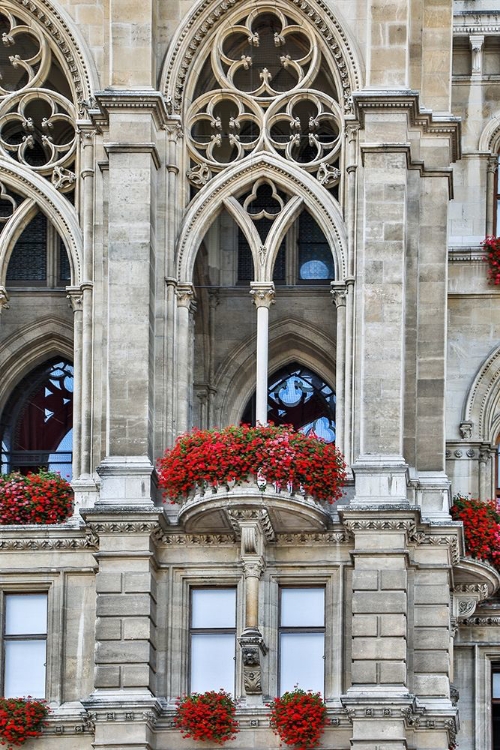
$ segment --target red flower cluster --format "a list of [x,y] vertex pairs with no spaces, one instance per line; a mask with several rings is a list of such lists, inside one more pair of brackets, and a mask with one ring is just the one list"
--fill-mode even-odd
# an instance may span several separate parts
[[7,750],[11,750],[14,746],[18,747],[31,738],[36,738],[41,735],[49,710],[45,702],[33,700],[29,698],[0,698],[0,729],[1,745],[8,744]]
[[489,264],[488,277],[490,283],[496,285],[500,285],[500,237],[488,236],[481,243],[487,254],[484,260]]
[[454,504],[450,511],[453,518],[463,522],[465,539],[467,550],[472,557],[486,561],[500,569],[500,511],[496,500],[484,501],[463,497],[459,495],[454,498]]
[[327,710],[319,693],[306,692],[296,687],[294,690],[274,699],[271,705],[270,724],[274,731],[286,745],[293,745],[299,750],[309,750],[316,747],[319,743],[322,733],[327,722]]
[[51,524],[63,522],[72,512],[73,493],[70,484],[58,474],[41,471],[37,474],[31,473],[26,476],[16,473],[0,475],[0,525],[13,524]]
[[333,444],[328,444],[313,436],[297,432],[290,426],[264,426],[252,427],[244,425],[228,427],[220,430],[196,430],[179,438],[173,448],[168,450],[158,464],[159,483],[172,502],[177,502],[195,488],[227,486],[232,482],[237,484],[253,476],[259,484],[274,483],[278,489],[293,491],[302,490],[318,499],[332,503],[341,497],[341,487],[345,479],[345,466],[342,456]]
[[175,726],[180,729],[183,737],[206,742],[211,742],[221,745],[235,738],[238,731],[238,724],[235,718],[236,707],[231,695],[222,690],[217,691],[210,691],[200,694],[195,693],[178,699],[175,720]]

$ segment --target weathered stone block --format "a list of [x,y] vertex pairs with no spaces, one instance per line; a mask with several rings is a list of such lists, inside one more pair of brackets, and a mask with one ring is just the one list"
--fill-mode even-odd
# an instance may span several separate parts
[[97,603],[97,616],[133,616],[142,615],[147,616],[152,614],[153,606],[153,601],[148,594],[138,594],[133,596],[129,595],[112,594],[106,595],[107,594],[98,596]]
[[448,629],[442,628],[414,628],[413,641],[415,649],[428,650],[445,650],[449,647],[450,637]]
[[406,594],[403,592],[380,592],[366,593],[355,592],[353,595],[353,613],[402,613],[406,612]]
[[373,570],[354,570],[353,575],[353,590],[378,590],[378,572]]
[[118,666],[97,665],[95,669],[95,688],[120,688],[120,667]]
[[146,664],[139,664],[137,665],[124,665],[122,668],[122,685],[124,688],[129,687],[150,687],[153,677],[152,669]]
[[428,652],[418,651],[414,651],[414,672],[437,673],[443,673],[448,674],[450,670],[450,663],[448,651],[432,651]]
[[378,627],[377,616],[371,615],[355,615],[353,619],[352,628],[352,632],[353,636],[377,636],[378,632]]
[[401,570],[399,571],[382,571],[381,576],[381,588],[387,590],[394,589],[394,590],[407,588],[407,576],[406,571]]
[[415,585],[414,598],[415,604],[445,604],[449,602],[450,598],[450,592],[448,586],[442,585],[429,585],[423,586]]
[[150,592],[153,584],[152,577],[149,573],[124,573],[124,591],[127,593],[143,593]]
[[154,629],[151,619],[146,617],[140,618],[125,618],[123,621],[123,636],[124,640],[130,640],[135,639],[150,640],[151,642]]
[[96,624],[96,640],[100,641],[109,640],[120,640],[122,636],[122,621],[118,618],[98,618]]
[[352,651],[353,655],[353,659],[375,659],[379,660],[388,659],[406,659],[406,640],[402,638],[359,638],[357,637],[353,639],[353,646]]
[[407,622],[405,614],[395,614],[387,615],[385,614],[380,616],[379,620],[380,624],[380,636],[401,636],[406,637],[407,633]]
[[450,607],[443,604],[444,605],[433,605],[416,607],[414,613],[414,621],[415,627],[424,627],[428,626],[445,627],[449,626],[450,620]]
[[135,641],[122,641],[102,642],[97,644],[96,649],[96,662],[101,663],[118,663],[122,664],[129,663],[148,663],[151,655],[151,645],[148,641],[133,640]]
[[100,572],[96,577],[96,589],[97,593],[120,593],[122,590],[122,575],[118,572]]
[[388,661],[382,661],[379,666],[379,680],[381,684],[392,684],[405,685],[407,680],[407,667],[406,662],[402,661],[400,662],[396,661],[392,662]]
[[354,661],[352,664],[352,680],[353,684],[376,684],[377,680],[377,666],[375,662],[366,661]]
[[423,696],[440,696],[449,697],[449,680],[447,676],[443,675],[437,675],[421,673],[413,675],[413,691],[416,695]]

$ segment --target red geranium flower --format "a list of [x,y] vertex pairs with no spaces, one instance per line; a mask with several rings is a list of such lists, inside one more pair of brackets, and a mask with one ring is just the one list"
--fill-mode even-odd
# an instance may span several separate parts
[[222,690],[217,691],[210,691],[200,694],[194,693],[178,699],[175,720],[175,726],[180,729],[183,737],[205,742],[211,742],[221,745],[235,738],[238,731],[238,724],[235,718],[236,707],[231,695]]
[[73,492],[70,484],[57,473],[41,471],[37,473],[30,473],[26,476],[16,472],[5,475],[0,475],[0,525],[40,523],[49,524],[64,522],[72,512]]
[[318,745],[325,726],[327,722],[327,712],[326,707],[319,693],[306,692],[296,687],[293,691],[287,692],[280,697],[275,698],[271,704],[270,724],[274,731],[285,745],[295,746],[298,750],[310,750]]
[[343,457],[333,444],[328,444],[314,436],[297,432],[290,426],[253,426],[243,425],[229,427],[219,430],[195,430],[179,437],[173,448],[166,451],[164,456],[158,463],[159,484],[172,502],[178,502],[189,492],[201,488],[228,486],[232,482],[237,484],[252,477],[263,487],[268,483],[275,485],[276,489],[283,489],[291,492],[302,491],[318,500],[323,500],[333,503],[342,496],[341,488],[346,478]]
[[0,744],[7,745],[7,750],[13,750],[13,747],[20,747],[27,739],[39,737],[46,725],[45,721],[50,710],[44,701],[38,701],[28,698],[0,698],[0,735],[1,739]]
[[500,285],[500,237],[488,236],[481,243],[487,253],[484,259],[489,265],[488,274],[489,283],[495,285]]

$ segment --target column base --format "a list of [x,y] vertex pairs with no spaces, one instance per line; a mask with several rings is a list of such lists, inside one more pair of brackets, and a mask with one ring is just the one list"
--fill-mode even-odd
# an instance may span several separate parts
[[97,468],[97,472],[101,478],[100,496],[96,505],[154,506],[153,465],[147,456],[110,456],[105,458]]
[[351,503],[351,507],[361,506],[388,505],[409,505],[407,494],[408,476],[408,466],[401,455],[369,454],[359,457],[352,467],[355,478],[355,495]]

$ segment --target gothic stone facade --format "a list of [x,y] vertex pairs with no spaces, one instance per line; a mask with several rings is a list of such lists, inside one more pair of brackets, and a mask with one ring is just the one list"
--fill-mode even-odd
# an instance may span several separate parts
[[[493,0],[251,0],[114,0],[3,0],[0,96],[0,401],[4,467],[10,467],[20,403],[48,362],[74,364],[72,456],[76,510],[71,522],[55,527],[3,527],[0,533],[1,615],[20,593],[47,595],[45,692],[53,712],[37,750],[165,750],[194,747],[171,724],[176,699],[193,681],[192,592],[235,592],[233,681],[241,730],[234,748],[277,748],[265,701],[280,690],[280,591],[323,591],[323,689],[330,719],[321,747],[340,750],[448,750],[493,750],[491,672],[500,661],[500,617],[495,615],[499,575],[486,565],[465,558],[462,527],[447,512],[455,492],[486,499],[495,495],[500,408],[499,290],[488,285],[480,241],[496,230],[497,163],[500,150],[500,12]],[[255,392],[256,416],[266,416],[268,375],[292,365],[307,368],[336,392],[336,439],[351,472],[344,499],[330,510],[249,487],[232,498],[217,494],[181,509],[163,505],[155,480],[155,460],[186,428],[238,423]],[[309,216],[319,242],[308,261],[300,217]],[[307,658],[307,652],[290,649],[286,666],[291,676]],[[32,464],[41,449],[35,427],[29,434]],[[2,682],[10,678],[3,648]],[[33,221],[43,227],[36,245]]]

